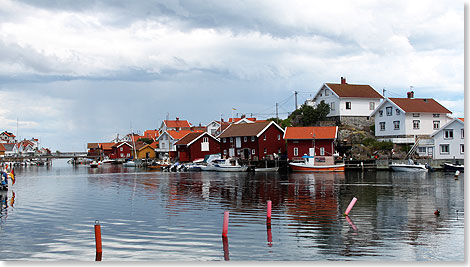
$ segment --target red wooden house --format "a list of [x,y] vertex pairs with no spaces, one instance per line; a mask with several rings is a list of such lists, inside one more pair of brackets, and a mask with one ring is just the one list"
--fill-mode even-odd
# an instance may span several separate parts
[[302,157],[304,155],[311,155],[314,147],[315,155],[320,156],[332,156],[335,150],[334,143],[337,137],[338,126],[328,126],[326,127],[287,127],[284,136],[287,143],[287,151],[288,159],[291,160]]
[[283,138],[284,132],[282,128],[273,121],[265,121],[261,122],[248,122],[232,124],[223,131],[219,136],[222,156],[231,157],[238,157],[245,159],[259,160],[269,156],[284,154],[286,150],[285,142]]
[[132,145],[126,142],[117,142],[119,143],[115,143],[112,147],[112,151],[113,151],[109,158],[112,159],[125,159],[133,157],[134,152],[133,149]]
[[207,155],[213,154],[220,153],[220,142],[214,137],[206,132],[192,132],[194,133],[189,133],[175,143],[176,148],[178,157],[180,162],[191,162],[196,159],[203,158]]

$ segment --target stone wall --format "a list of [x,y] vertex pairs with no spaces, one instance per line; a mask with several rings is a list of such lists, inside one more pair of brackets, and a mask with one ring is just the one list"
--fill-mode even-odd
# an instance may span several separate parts
[[341,117],[335,117],[335,118],[341,125],[346,126],[351,126],[358,129],[369,130],[371,125],[375,125],[375,122],[374,117],[354,116],[343,116]]

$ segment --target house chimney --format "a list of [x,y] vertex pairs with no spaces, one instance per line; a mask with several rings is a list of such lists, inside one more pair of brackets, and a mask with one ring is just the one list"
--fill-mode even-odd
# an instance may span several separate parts
[[342,77],[341,78],[341,84],[346,84],[346,78]]
[[224,122],[224,120],[225,119],[221,118],[221,122]]
[[414,92],[412,91],[408,92],[407,93],[407,98],[409,99],[413,99],[414,97]]
[[242,115],[241,116],[242,119],[246,117],[246,115],[244,114]]

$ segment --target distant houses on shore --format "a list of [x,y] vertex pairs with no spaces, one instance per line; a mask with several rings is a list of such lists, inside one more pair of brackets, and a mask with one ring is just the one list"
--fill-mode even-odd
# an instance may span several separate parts
[[[385,98],[369,85],[348,84],[345,78],[341,77],[341,83],[324,83],[313,98],[306,101],[306,105],[316,106],[323,101],[330,106],[330,112],[327,117],[337,125],[335,126],[291,127],[283,128],[275,122],[250,118],[243,115],[239,118],[229,118],[228,122],[222,119],[209,122],[206,126],[194,126],[189,122],[178,117],[174,120],[163,120],[159,129],[147,130],[141,135],[130,134],[120,139],[118,137],[110,142],[96,143],[88,143],[88,155],[100,158],[118,159],[135,158],[135,152],[139,159],[150,159],[154,158],[176,160],[187,162],[196,160],[210,154],[220,153],[224,157],[236,157],[249,160],[255,160],[284,158],[291,160],[307,155],[324,156],[338,156],[339,132],[346,127],[374,127],[375,138],[379,141],[389,141],[396,145],[407,145],[411,147],[411,153],[416,156],[437,159],[464,159],[464,118],[451,118],[452,112],[432,98],[415,98],[413,91],[408,92],[406,98]],[[1,140],[10,138],[7,133],[1,134]]]

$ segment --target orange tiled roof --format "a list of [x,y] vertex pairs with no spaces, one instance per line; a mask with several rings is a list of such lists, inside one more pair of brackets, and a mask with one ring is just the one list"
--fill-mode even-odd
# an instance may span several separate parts
[[464,118],[457,118],[460,120],[463,122],[464,122]]
[[432,98],[424,99],[426,98],[389,98],[392,102],[399,106],[400,108],[406,112],[410,112],[439,113],[453,113],[447,109],[440,104]]
[[349,97],[372,98],[383,98],[383,97],[369,85],[362,85],[350,84],[346,83],[344,84],[326,83],[327,86],[332,90],[340,97]]
[[177,131],[171,130],[167,130],[168,134],[172,136],[173,139],[178,139],[178,140],[182,138],[186,135],[190,133],[198,132],[202,132],[204,131],[199,131],[183,130]]
[[157,130],[148,130],[144,131],[144,137],[146,138],[150,138],[154,139],[158,137],[159,135],[159,131]]
[[287,127],[285,132],[285,136],[284,139],[313,139],[313,137],[316,139],[335,139],[337,134],[337,127],[335,126],[327,126],[323,127]]
[[[239,121],[243,119],[243,118],[230,118],[229,119],[228,123],[229,122],[234,122],[234,123]],[[244,118],[244,119],[255,122],[258,120],[255,118]]]
[[99,143],[100,148],[103,150],[111,150],[113,145],[117,143],[111,142],[109,143]]
[[186,120],[164,120],[165,125],[169,128],[178,128],[191,127],[190,123]]

